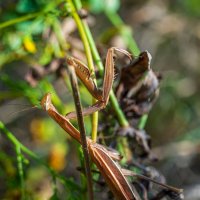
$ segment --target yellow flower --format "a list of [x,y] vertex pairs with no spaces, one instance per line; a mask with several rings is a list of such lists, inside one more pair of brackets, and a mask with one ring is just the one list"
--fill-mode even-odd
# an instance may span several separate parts
[[28,51],[30,53],[35,53],[37,51],[36,46],[34,42],[30,36],[25,36],[23,40],[24,47],[26,51]]
[[66,150],[66,146],[60,143],[57,143],[53,145],[50,150],[48,162],[49,164],[54,170],[59,171],[63,170],[66,164],[66,160],[65,160],[67,152]]

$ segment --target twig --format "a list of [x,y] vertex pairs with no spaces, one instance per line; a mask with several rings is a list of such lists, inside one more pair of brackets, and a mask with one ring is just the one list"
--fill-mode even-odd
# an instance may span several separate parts
[[129,170],[123,169],[122,170],[123,174],[126,176],[133,176],[138,178],[141,179],[150,181],[162,187],[163,188],[170,190],[176,193],[181,194],[183,191],[183,189],[180,189],[172,186],[166,185],[168,184],[161,183],[153,179],[143,175],[135,173]]
[[89,198],[91,200],[93,200],[93,193],[92,178],[90,166],[90,162],[88,149],[86,137],[86,133],[84,123],[82,111],[82,108],[80,100],[80,94],[79,94],[77,78],[74,69],[74,67],[69,65],[68,67],[69,71],[70,78],[73,94],[76,110],[78,123],[80,131],[82,147],[84,156],[85,172],[86,170],[87,182]]

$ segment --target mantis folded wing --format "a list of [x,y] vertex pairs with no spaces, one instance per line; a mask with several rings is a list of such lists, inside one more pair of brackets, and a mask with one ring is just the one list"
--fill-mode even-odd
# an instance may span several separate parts
[[[116,163],[113,159],[112,157],[112,153],[109,151],[103,146],[94,142],[88,138],[87,139],[87,143],[89,151],[91,158],[98,168],[103,176],[110,189],[113,193],[116,199],[123,200],[140,200],[140,199],[133,191],[125,176],[123,174],[120,167]],[[58,113],[58,112],[51,102],[51,94],[47,93],[43,98],[41,102],[41,104],[44,110],[47,111],[50,116],[69,134],[76,140],[80,143],[81,143],[80,133],[79,132],[65,117]]]

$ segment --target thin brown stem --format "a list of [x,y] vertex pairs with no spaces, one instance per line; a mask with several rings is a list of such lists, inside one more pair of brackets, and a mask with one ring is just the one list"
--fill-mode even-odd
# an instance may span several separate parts
[[81,142],[84,156],[85,172],[86,172],[87,182],[89,198],[91,200],[93,200],[93,190],[92,177],[91,173],[90,164],[89,153],[87,143],[86,134],[83,117],[82,110],[82,108],[80,100],[80,96],[78,88],[78,84],[76,74],[74,68],[74,67],[69,65],[68,67],[69,71],[70,79],[73,92],[73,94],[76,110],[77,118],[80,131],[81,138]]
[[141,179],[147,180],[152,182],[164,188],[172,191],[176,193],[181,194],[183,191],[183,189],[181,189],[171,186],[168,185],[157,181],[153,179],[143,175],[135,173],[129,170],[123,169],[122,170],[124,175],[127,176],[133,176],[138,178]]

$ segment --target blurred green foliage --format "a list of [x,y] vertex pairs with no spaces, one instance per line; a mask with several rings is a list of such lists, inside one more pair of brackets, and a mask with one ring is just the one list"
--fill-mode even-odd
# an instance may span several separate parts
[[185,10],[191,15],[193,16],[200,17],[200,5],[198,0],[184,0],[180,2]]
[[120,6],[120,1],[118,0],[108,0],[110,1],[104,0],[100,1],[96,0],[88,0],[84,2],[87,3],[89,5],[90,9],[92,12],[97,14],[98,13],[104,12],[105,10],[109,12],[117,12],[119,10]]

